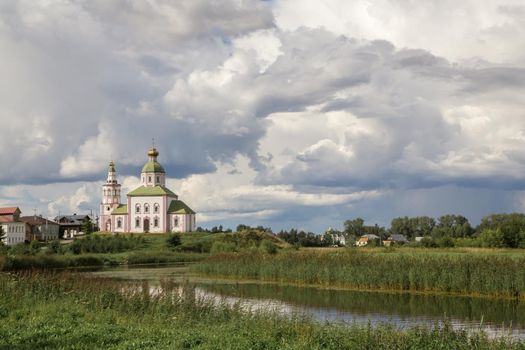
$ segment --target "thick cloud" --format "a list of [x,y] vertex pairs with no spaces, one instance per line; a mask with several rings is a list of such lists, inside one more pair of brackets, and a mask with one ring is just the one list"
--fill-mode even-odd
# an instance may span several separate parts
[[[525,122],[522,97],[525,89],[525,12],[518,2],[504,0],[427,3],[392,1],[272,1],[113,1],[5,1],[0,4],[0,77],[0,119],[2,126],[0,161],[0,190],[4,204],[19,204],[26,211],[35,207],[50,213],[94,210],[98,207],[100,183],[109,160],[114,158],[127,190],[136,185],[136,177],[153,136],[174,187],[201,215],[201,222],[260,222],[281,228],[287,224],[320,229],[354,213],[380,221],[403,212],[391,207],[396,198],[406,198],[406,203],[436,197],[437,192],[457,192],[483,200],[488,192],[500,200],[491,207],[522,209],[522,203],[511,191],[525,188]],[[426,208],[429,214],[441,213],[447,202],[443,199]],[[478,207],[468,213],[476,218],[491,208]],[[403,210],[411,213],[408,203]]]

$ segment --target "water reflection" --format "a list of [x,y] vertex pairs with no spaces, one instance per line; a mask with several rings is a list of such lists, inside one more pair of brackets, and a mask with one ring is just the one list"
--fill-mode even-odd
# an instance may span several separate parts
[[434,325],[446,318],[457,328],[482,329],[490,335],[509,335],[519,338],[525,338],[525,304],[514,301],[498,300],[453,296],[412,294],[406,293],[360,292],[356,291],[334,290],[261,283],[229,282],[200,278],[186,274],[185,268],[171,268],[114,270],[96,274],[127,280],[146,280],[150,282],[143,287],[153,293],[164,286],[172,288],[176,285],[180,288],[180,292],[191,283],[194,296],[232,305],[245,309],[256,310],[270,310],[283,314],[305,314],[319,321],[378,324],[388,322],[402,328],[417,325]]

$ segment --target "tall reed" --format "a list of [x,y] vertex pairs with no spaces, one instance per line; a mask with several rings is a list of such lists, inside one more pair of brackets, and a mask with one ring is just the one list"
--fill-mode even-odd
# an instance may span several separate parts
[[453,254],[400,253],[390,254],[386,253],[342,252],[327,252],[282,252],[277,255],[253,254],[224,254],[213,256],[194,266],[193,270],[200,273],[251,279],[255,279],[371,290],[375,289],[470,294],[525,299],[525,256],[485,255],[473,253]]

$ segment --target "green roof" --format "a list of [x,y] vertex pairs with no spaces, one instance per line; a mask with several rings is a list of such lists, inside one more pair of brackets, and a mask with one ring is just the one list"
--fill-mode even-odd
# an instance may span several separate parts
[[163,186],[158,185],[151,187],[141,186],[134,190],[128,193],[128,196],[162,196],[164,195],[175,196],[177,195],[167,188]]
[[118,207],[117,207],[112,211],[111,215],[115,215],[126,214],[128,213],[128,206],[123,204],[119,204]]
[[170,204],[169,208],[168,209],[168,214],[194,214],[196,213],[183,202],[180,200],[173,200]]
[[165,173],[165,171],[163,167],[156,161],[151,160],[147,162],[142,169],[142,172],[148,172]]

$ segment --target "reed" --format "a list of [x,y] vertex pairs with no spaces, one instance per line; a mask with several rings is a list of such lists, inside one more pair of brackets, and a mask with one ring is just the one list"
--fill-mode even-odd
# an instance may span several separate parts
[[368,290],[395,290],[429,292],[441,292],[470,295],[481,295],[495,297],[525,299],[525,255],[506,255],[463,253],[432,254],[428,253],[376,253],[352,251],[344,251],[323,253],[318,251],[312,252],[292,252],[288,251],[275,255],[238,253],[213,256],[192,267],[193,271],[205,274],[303,284],[328,286]]

